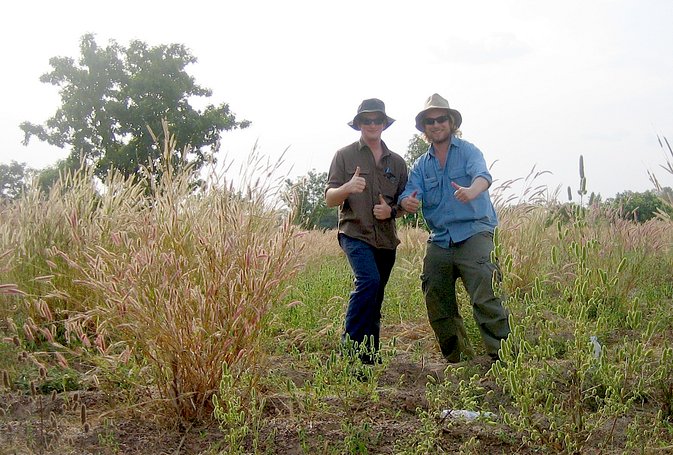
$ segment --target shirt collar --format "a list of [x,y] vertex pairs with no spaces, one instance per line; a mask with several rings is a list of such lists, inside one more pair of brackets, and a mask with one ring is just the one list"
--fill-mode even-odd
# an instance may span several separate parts
[[[390,155],[391,153],[387,146],[383,140],[381,140],[382,150],[383,150],[382,157]],[[369,149],[369,146],[360,138],[358,142],[359,142],[358,150],[361,151],[365,148]]]

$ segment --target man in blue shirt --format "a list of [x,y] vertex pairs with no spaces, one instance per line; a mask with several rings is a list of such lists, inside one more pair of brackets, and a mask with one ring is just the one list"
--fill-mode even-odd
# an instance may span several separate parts
[[497,216],[488,192],[492,179],[480,150],[472,144],[457,137],[456,133],[462,122],[462,116],[458,111],[449,107],[448,101],[436,93],[427,99],[423,109],[416,117],[416,128],[424,133],[431,146],[413,165],[405,191],[399,196],[400,204],[406,212],[415,213],[422,204],[422,213],[431,232],[426,251],[421,279],[429,320],[445,358],[452,364],[472,355],[456,299],[456,280],[460,277],[471,299],[474,317],[484,341],[486,351],[493,360],[497,359],[501,341],[510,333],[507,313],[493,289],[493,279],[500,279],[500,270],[490,257],[494,248],[493,235],[497,222]]

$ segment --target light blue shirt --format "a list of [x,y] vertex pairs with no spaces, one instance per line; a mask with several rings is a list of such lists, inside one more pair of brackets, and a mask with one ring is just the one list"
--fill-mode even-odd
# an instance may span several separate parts
[[420,156],[413,165],[405,190],[399,197],[400,202],[417,190],[416,196],[422,203],[422,213],[431,232],[429,241],[447,249],[451,242],[461,242],[478,233],[486,231],[493,232],[498,223],[497,216],[488,191],[481,192],[473,201],[463,203],[455,199],[451,181],[468,188],[477,177],[482,177],[492,184],[492,177],[488,170],[482,152],[472,144],[453,135],[445,167],[441,169],[432,144],[427,152]]

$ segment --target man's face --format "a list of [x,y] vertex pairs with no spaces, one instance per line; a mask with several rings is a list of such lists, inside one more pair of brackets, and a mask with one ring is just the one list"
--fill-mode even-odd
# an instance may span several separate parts
[[369,113],[364,113],[359,116],[358,122],[362,135],[365,140],[376,140],[380,139],[383,130],[385,126],[386,120],[385,115],[379,112],[371,112]]
[[451,118],[446,110],[433,108],[426,112],[422,121],[424,126],[424,132],[428,139],[433,143],[441,143],[447,141],[451,134],[452,125],[451,122]]

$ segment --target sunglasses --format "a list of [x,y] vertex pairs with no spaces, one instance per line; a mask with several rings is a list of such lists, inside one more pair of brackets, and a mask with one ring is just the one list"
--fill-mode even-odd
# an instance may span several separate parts
[[434,124],[436,122],[440,124],[448,121],[450,117],[448,115],[444,115],[435,118],[427,117],[423,119],[423,124],[426,126],[430,126]]
[[367,119],[369,118],[362,118],[358,120],[359,124],[364,125],[369,125],[373,124],[378,125],[382,125],[385,121],[385,119],[383,118]]

